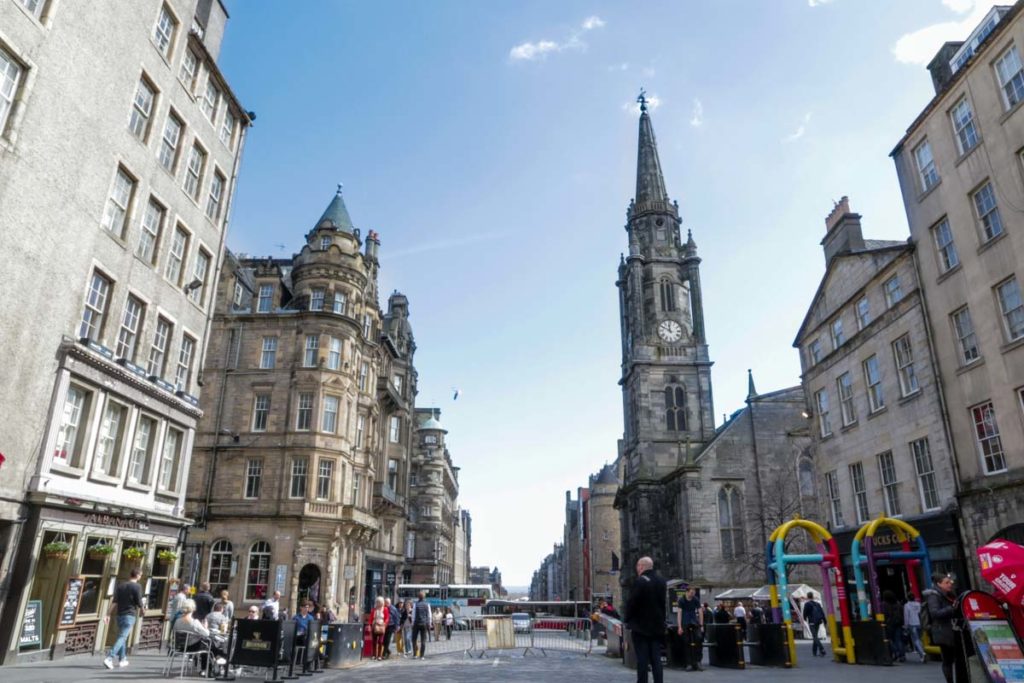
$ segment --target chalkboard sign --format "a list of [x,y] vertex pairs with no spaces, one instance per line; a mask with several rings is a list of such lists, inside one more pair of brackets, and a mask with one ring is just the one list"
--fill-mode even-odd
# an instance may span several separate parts
[[68,628],[74,625],[77,618],[84,582],[84,577],[78,576],[68,578],[60,613],[60,619],[58,625],[60,629]]
[[275,667],[277,658],[275,654],[279,651],[281,640],[281,622],[276,620],[252,620],[234,619],[233,637],[235,641],[230,663],[234,666]]
[[41,626],[40,622],[42,609],[42,601],[38,600],[29,600],[24,615],[22,629],[19,642],[20,647],[36,646],[41,645]]

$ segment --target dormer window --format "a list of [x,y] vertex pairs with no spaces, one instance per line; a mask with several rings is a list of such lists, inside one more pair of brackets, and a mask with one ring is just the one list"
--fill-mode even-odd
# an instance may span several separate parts
[[323,236],[320,240],[320,249],[326,251],[330,247],[333,242],[332,238],[328,236]]

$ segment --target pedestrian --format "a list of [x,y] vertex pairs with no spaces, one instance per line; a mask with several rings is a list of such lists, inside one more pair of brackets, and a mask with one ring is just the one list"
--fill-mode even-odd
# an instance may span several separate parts
[[750,623],[757,624],[764,624],[765,620],[764,609],[755,601],[750,612]]
[[882,611],[884,618],[884,624],[886,636],[889,641],[890,650],[893,661],[905,662],[905,655],[903,641],[903,626],[904,622],[902,606],[898,603],[895,593],[889,589],[882,593]]
[[737,623],[741,627],[741,632],[745,639],[746,633],[747,620],[746,617],[746,610],[742,602],[738,601],[734,609],[733,614]]
[[262,606],[261,613],[262,619],[276,620],[279,618],[280,610],[280,604],[281,592],[275,590],[271,597],[265,599]]
[[666,621],[665,614],[666,582],[654,571],[653,560],[649,557],[641,557],[636,564],[636,574],[626,606],[626,622],[631,630],[637,669],[637,683],[647,683],[649,666],[653,674],[653,683],[663,683],[663,672],[661,658],[661,644],[664,638]]
[[813,641],[812,644],[812,656],[827,656],[826,651],[820,639],[820,629],[826,618],[824,610],[812,591],[808,591],[806,599],[803,603],[802,611],[802,615],[804,619],[809,625]]
[[224,589],[219,592],[220,597],[218,602],[223,605],[223,612],[226,618],[229,622],[233,619],[234,611],[234,603],[230,600],[229,591]]
[[377,596],[371,615],[372,651],[374,660],[382,660],[384,651],[384,640],[390,615],[383,597]]
[[434,641],[436,642],[440,640],[440,634],[443,620],[443,616],[440,607],[434,609],[432,616],[432,620]]
[[446,634],[446,639],[451,641],[451,637],[454,626],[454,617],[449,606],[444,615],[444,627]]
[[388,611],[388,619],[384,637],[383,658],[388,659],[391,653],[390,649],[391,641],[398,628],[400,616],[398,610],[392,603],[391,598],[385,598],[385,606]]
[[703,605],[703,622],[705,625],[709,624],[714,623],[714,611],[706,601]]
[[117,586],[112,604],[108,613],[104,618],[104,622],[109,624],[110,615],[115,615],[118,629],[118,636],[103,663],[106,668],[114,669],[114,656],[119,658],[118,667],[123,668],[129,665],[127,657],[127,641],[136,621],[143,608],[141,588],[138,583],[141,573],[137,567],[131,570],[129,580]]
[[703,613],[695,588],[691,586],[687,588],[685,595],[679,599],[676,623],[678,635],[682,636],[685,630],[688,647],[689,668],[693,671],[702,671],[700,664],[703,652],[700,632],[703,625]]
[[954,605],[956,598],[954,591],[954,579],[948,574],[937,571],[932,575],[933,585],[923,592],[924,601],[921,613],[922,627],[928,634],[932,643],[940,648],[943,674],[947,683],[959,682],[968,680],[966,663],[963,654],[962,647],[958,647],[959,634],[953,629]]
[[[413,632],[412,636],[413,650],[413,656],[423,660],[428,637],[428,632],[431,622],[431,612],[429,604],[426,601],[426,592],[421,590],[418,594],[418,601],[415,603],[413,611]],[[416,646],[417,638],[419,641],[419,646],[417,650]]]
[[211,612],[216,601],[211,593],[211,584],[208,582],[201,583],[199,592],[195,595],[194,600],[196,607],[193,617],[204,623],[206,618]]
[[728,624],[730,621],[729,613],[723,604],[719,603],[714,610],[713,621],[716,624]]
[[904,625],[908,632],[913,650],[917,653],[922,663],[926,660],[926,657],[921,637],[921,624],[920,617],[922,606],[916,595],[911,595],[910,599],[906,602],[903,608]]
[[408,658],[413,655],[412,634],[413,630],[413,603],[407,599],[403,605],[400,618],[401,636],[404,648],[404,657]]

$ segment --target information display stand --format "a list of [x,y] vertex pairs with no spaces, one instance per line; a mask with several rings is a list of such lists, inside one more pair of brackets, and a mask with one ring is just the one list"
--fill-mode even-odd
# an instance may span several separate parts
[[998,600],[991,594],[981,591],[972,590],[964,593],[957,599],[957,608],[964,621],[973,644],[979,666],[985,677],[983,681],[971,681],[976,683],[1024,683],[1024,647],[1011,619]]
[[[277,682],[282,680],[279,676],[279,654],[282,643],[282,622],[275,620],[261,620],[233,619],[231,633],[228,645],[231,669],[243,666],[270,669],[273,673],[272,681]],[[234,677],[229,675],[224,680],[234,680]]]

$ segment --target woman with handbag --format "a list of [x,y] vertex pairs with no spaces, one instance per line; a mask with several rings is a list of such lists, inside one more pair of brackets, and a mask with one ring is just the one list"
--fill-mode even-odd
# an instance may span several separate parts
[[377,597],[374,608],[371,614],[371,623],[373,651],[373,660],[379,660],[383,659],[384,649],[384,639],[390,617],[390,612],[387,608],[383,597]]

